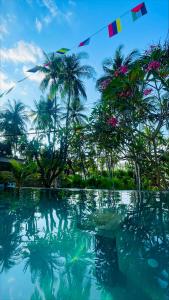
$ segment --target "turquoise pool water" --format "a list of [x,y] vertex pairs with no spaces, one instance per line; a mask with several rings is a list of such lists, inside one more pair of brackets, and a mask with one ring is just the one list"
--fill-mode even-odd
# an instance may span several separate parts
[[19,195],[12,192],[0,192],[0,300],[169,300],[169,193],[138,192],[123,192],[68,190],[48,190],[22,189]]

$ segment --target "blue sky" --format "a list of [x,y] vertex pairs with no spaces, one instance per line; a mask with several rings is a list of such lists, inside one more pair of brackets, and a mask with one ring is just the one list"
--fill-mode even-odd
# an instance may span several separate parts
[[[26,75],[26,70],[34,66],[43,62],[42,48],[46,53],[55,51],[62,47],[72,48],[105,25],[113,21],[127,11],[142,2],[138,0],[35,0],[0,0],[0,92],[9,88],[18,80],[22,78]],[[160,40],[163,42],[167,34],[169,2],[168,0],[145,0],[148,14],[135,22],[132,22],[130,13],[122,18],[123,31],[111,39],[108,36],[107,28],[97,35],[92,38],[89,46],[81,48],[76,47],[73,52],[86,51],[89,55],[89,59],[83,62],[91,65],[95,68],[98,78],[102,73],[101,65],[104,58],[113,56],[114,52],[118,45],[124,44],[126,54],[132,49],[137,48],[141,51],[146,47]],[[29,79],[17,85],[13,91],[6,96],[0,99],[2,105],[8,99],[19,99],[29,106],[33,106],[33,101],[40,97],[39,83],[42,78],[41,74],[35,73]],[[100,96],[95,89],[95,82],[91,81],[85,82],[88,96],[87,107],[89,110]]]

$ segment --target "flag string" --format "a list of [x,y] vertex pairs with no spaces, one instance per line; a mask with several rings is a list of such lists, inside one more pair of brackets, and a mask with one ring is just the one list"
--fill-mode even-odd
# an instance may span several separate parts
[[[96,35],[102,31],[107,28],[108,24],[104,26],[100,29],[94,33],[90,36],[88,37],[91,38]],[[128,14],[129,14],[130,10],[127,11],[120,16],[119,18],[122,18]]]
[[[102,27],[98,30],[89,36],[89,37],[79,44],[74,45],[71,49],[66,48],[62,48],[56,51],[57,54],[65,55],[68,52],[72,51],[73,49],[88,45],[90,43],[90,39],[92,38],[101,32],[108,27],[109,37],[111,37],[122,31],[121,21],[120,20],[128,14],[131,13],[133,21],[137,20],[140,17],[146,14],[147,12],[147,10],[144,2],[129,10],[128,10],[125,12],[117,19],[113,22]],[[6,95],[12,91],[16,86],[19,83],[31,77],[31,75],[29,75],[15,82],[15,84],[10,88],[1,94],[0,93],[0,98]],[[31,73],[35,73],[40,70],[40,66],[34,66],[34,67],[26,71]],[[44,53],[48,60],[48,62],[47,64],[43,64],[43,66],[48,66],[50,63],[50,59],[46,53]]]

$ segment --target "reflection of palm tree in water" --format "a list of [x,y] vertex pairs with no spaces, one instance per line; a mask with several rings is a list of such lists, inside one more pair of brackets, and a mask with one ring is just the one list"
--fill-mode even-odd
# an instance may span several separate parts
[[98,282],[102,287],[104,286],[105,288],[111,292],[112,288],[118,285],[124,284],[125,280],[123,274],[120,272],[118,262],[118,257],[116,244],[116,240],[115,238],[111,238],[98,235],[96,235],[95,243],[96,263],[95,262],[96,276]]
[[[87,234],[83,234],[76,231],[76,224],[75,220],[69,217],[70,211],[73,207],[69,207],[68,202],[63,199],[56,199],[56,193],[50,198],[50,203],[43,202],[43,198],[39,206],[39,210],[44,218],[44,239],[38,237],[38,231],[34,238],[34,242],[30,243],[25,247],[25,251],[23,253],[23,257],[26,263],[25,266],[25,271],[29,268],[31,274],[32,282],[35,285],[31,300],[58,299],[67,300],[68,298],[73,299],[88,299],[90,296],[91,280],[84,278],[84,275],[88,270],[92,261],[90,253],[86,254],[86,253],[91,242]],[[45,193],[42,197],[46,198]],[[58,219],[56,222],[55,215]]]
[[[20,235],[20,224],[17,222],[14,214],[10,214],[8,211],[4,210],[0,216],[1,221],[0,232],[0,273],[1,273],[8,270],[14,266],[16,264],[19,257],[19,253]],[[15,227],[13,227],[14,221],[15,223]]]
[[32,283],[35,285],[35,289],[33,295],[32,294],[32,299],[52,299],[50,300],[55,299],[53,294],[54,290],[53,286],[55,280],[54,276],[54,272],[58,267],[57,256],[54,252],[50,243],[47,239],[39,238],[37,236],[37,241],[31,242],[27,245],[23,251],[23,259],[26,261],[24,269],[25,273],[29,266],[30,271]]

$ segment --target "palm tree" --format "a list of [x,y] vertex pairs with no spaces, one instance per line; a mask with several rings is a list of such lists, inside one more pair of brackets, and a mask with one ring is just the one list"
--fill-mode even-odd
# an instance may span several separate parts
[[126,67],[126,71],[129,68],[131,68],[134,62],[136,57],[138,56],[138,52],[137,50],[133,50],[125,57],[122,53],[122,51],[124,47],[123,45],[120,45],[116,50],[113,58],[108,58],[103,61],[103,67],[104,75],[98,80],[97,81],[97,87],[100,89],[101,84],[105,81],[107,80],[111,80],[115,75],[121,67]]
[[[77,126],[75,125],[83,125],[87,122],[88,118],[87,117],[84,113],[85,109],[84,105],[81,103],[80,99],[76,98],[72,100],[70,106],[70,121],[73,125]],[[67,116],[66,112],[63,116],[63,118],[66,118],[66,114]]]
[[[60,72],[62,65],[62,58],[54,53],[48,55],[45,53],[44,52],[45,60],[46,58],[44,65],[38,69],[45,75],[45,76],[40,85],[40,89],[41,89],[43,93],[46,89],[49,89],[49,99],[53,100],[54,102],[54,126],[53,124],[54,129],[55,130],[57,123],[57,102],[58,82],[58,74],[60,74]],[[53,138],[53,150],[56,139],[56,133],[54,130]]]
[[66,129],[68,129],[69,123],[70,107],[72,98],[73,99],[77,99],[81,97],[85,99],[87,98],[87,97],[84,84],[82,80],[84,78],[88,78],[86,79],[93,78],[94,76],[94,71],[92,67],[87,65],[81,65],[81,59],[86,57],[84,53],[81,53],[77,55],[74,54],[69,56],[65,56],[63,59],[62,71],[59,77],[60,81],[60,89],[61,93],[63,96],[67,96],[67,108],[66,125]]
[[62,57],[58,56],[53,53],[50,55],[46,55],[48,54],[44,53],[46,59],[44,64],[43,66],[39,68],[42,73],[44,73],[45,76],[40,85],[40,90],[41,88],[42,92],[46,91],[49,87],[49,97],[56,100],[56,96],[58,89],[58,74],[60,74],[60,71],[62,67]]
[[53,106],[55,102],[49,99],[46,100],[45,98],[41,96],[39,100],[34,102],[35,108],[35,110],[32,110],[31,115],[31,116],[33,119],[33,127],[35,127],[38,133],[38,130],[42,130],[42,131],[46,132],[48,139],[49,147],[51,143],[51,131],[53,131],[54,127],[54,117],[57,116],[56,120],[57,124],[58,125],[59,125],[59,121],[58,116],[59,118],[60,109],[57,104],[56,108],[55,110]]
[[4,134],[6,138],[7,142],[11,143],[11,145],[14,151],[14,155],[16,156],[18,143],[18,136],[24,134],[26,130],[26,122],[28,121],[28,117],[26,114],[25,110],[25,106],[22,102],[14,100],[12,103],[9,99],[8,102],[4,111],[0,113],[0,129]]
[[[9,209],[2,212],[1,211],[1,216],[0,237],[0,246],[1,244],[0,251],[0,274],[7,271],[16,265],[19,260],[20,252],[20,229],[18,225],[18,223],[16,219],[16,214]],[[19,199],[14,197],[12,200],[17,199]]]
[[[66,109],[67,108],[65,129],[64,150],[64,160],[66,160],[68,147],[68,142],[70,119],[70,111],[71,99],[78,98],[82,97],[86,99],[87,97],[84,84],[82,80],[86,78],[88,79],[94,77],[94,70],[91,66],[87,65],[81,65],[81,58],[87,58],[87,55],[83,53],[76,54],[78,55],[73,54],[68,56],[64,56],[60,57],[53,54],[49,57],[46,55],[47,60],[45,64],[40,70],[45,73],[45,77],[41,83],[41,89],[44,90],[49,87],[50,91],[50,97],[56,97],[56,92],[59,91],[62,97],[67,97]],[[55,101],[55,107],[56,105],[56,99]]]
[[12,171],[12,177],[16,184],[16,186],[19,190],[21,188],[25,180],[31,178],[31,179],[36,178],[38,177],[36,164],[34,162],[26,163],[26,164],[19,162],[15,160],[11,160],[10,162]]

